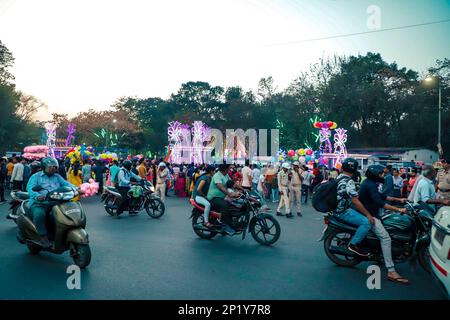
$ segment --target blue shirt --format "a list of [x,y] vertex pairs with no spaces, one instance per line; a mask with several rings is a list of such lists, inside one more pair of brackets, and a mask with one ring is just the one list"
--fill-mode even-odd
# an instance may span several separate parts
[[124,168],[121,168],[119,172],[117,173],[118,177],[118,186],[121,187],[129,187],[131,182],[130,180],[131,178],[132,177],[138,181],[142,180],[141,177],[129,171]]
[[419,200],[425,203],[429,200],[432,199],[436,199],[436,195],[434,183],[429,179],[424,176],[423,176],[418,183],[417,188],[414,195],[414,204],[418,204]]
[[[30,200],[29,203],[31,207],[36,201],[37,197],[44,196],[49,192],[61,187],[67,186],[68,187],[76,188],[75,186],[63,179],[60,175],[56,173],[49,177],[43,170],[32,175],[30,178],[26,189],[30,196]],[[36,186],[39,186],[45,189],[38,192],[31,190]]]
[[386,195],[379,192],[378,189],[377,183],[370,179],[366,179],[361,185],[359,192],[359,199],[364,206],[371,214],[373,216],[380,219],[379,213],[381,208],[383,208],[386,203]]

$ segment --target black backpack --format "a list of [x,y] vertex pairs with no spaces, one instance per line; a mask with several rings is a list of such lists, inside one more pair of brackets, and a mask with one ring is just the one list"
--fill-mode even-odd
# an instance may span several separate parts
[[337,197],[337,189],[339,181],[346,178],[350,179],[350,177],[345,176],[338,179],[332,180],[319,185],[314,189],[312,200],[312,205],[314,208],[316,210],[323,213],[327,213],[336,210],[338,204]]

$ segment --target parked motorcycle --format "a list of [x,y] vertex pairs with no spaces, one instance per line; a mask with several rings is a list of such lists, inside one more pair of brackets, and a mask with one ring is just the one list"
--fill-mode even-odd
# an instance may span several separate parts
[[[46,224],[49,240],[53,243],[51,247],[45,249],[41,244],[41,238],[34,224],[31,212],[28,206],[29,199],[21,203],[21,212],[17,218],[18,231],[17,240],[21,243],[27,246],[31,254],[35,255],[42,251],[47,251],[52,253],[59,254],[69,250],[74,263],[81,268],[87,267],[91,260],[91,253],[88,235],[85,230],[86,224],[86,215],[79,201],[70,201],[78,195],[79,192],[69,187],[60,187],[47,193],[45,200],[42,202],[53,206],[46,220]],[[39,192],[44,189],[36,186],[33,191]]]
[[[144,208],[149,216],[156,219],[161,217],[165,212],[165,206],[161,199],[155,192],[153,185],[148,181],[142,180],[140,185],[134,185],[134,188],[141,188],[137,190],[130,189],[128,195],[130,199],[129,204],[124,210],[133,213],[140,213]],[[116,188],[108,186],[109,187],[104,188],[104,192],[102,195],[101,200],[104,204],[106,212],[112,216],[118,217],[119,215],[117,211],[122,200],[122,196]],[[142,195],[137,197],[133,197],[133,192],[137,192]]]
[[15,223],[20,213],[20,208],[22,203],[27,200],[29,199],[29,195],[27,192],[17,191],[13,191],[9,194],[11,195],[10,206],[9,210],[11,211],[7,216],[6,218],[9,219],[13,220]]
[[[403,262],[413,257],[417,257],[418,262],[426,271],[430,272],[429,255],[428,249],[430,242],[430,236],[433,214],[423,203],[415,206],[410,202],[406,202],[407,213],[401,215],[397,213],[388,213],[381,217],[381,220],[392,241],[392,255],[395,263]],[[346,249],[358,226],[351,225],[335,215],[330,213],[324,216],[325,227],[320,241],[324,240],[324,249],[326,254],[329,259],[338,265],[347,267],[354,266],[363,261],[374,261],[378,263],[382,263],[383,259],[380,242],[377,236],[371,230],[364,240],[358,246],[369,253],[369,257],[361,257]]]
[[[277,220],[270,214],[260,212],[261,202],[259,196],[251,195],[245,190],[240,198],[233,201],[230,205],[230,211],[232,219],[231,227],[236,231],[235,235],[242,234],[242,239],[245,239],[247,230],[251,233],[254,240],[263,245],[273,245],[279,238],[281,233],[281,229]],[[207,239],[211,239],[218,234],[227,235],[218,221],[221,213],[211,210],[209,214],[209,222],[215,226],[207,228],[204,224],[204,207],[195,202],[194,199],[190,199],[190,202],[193,207],[191,217],[193,230],[200,238]]]

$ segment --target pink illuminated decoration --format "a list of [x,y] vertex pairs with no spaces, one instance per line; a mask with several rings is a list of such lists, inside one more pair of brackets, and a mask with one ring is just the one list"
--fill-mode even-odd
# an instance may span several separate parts
[[55,158],[54,148],[56,147],[56,132],[57,124],[53,123],[46,123],[45,126],[46,131],[47,135],[47,147],[49,148],[48,152],[48,156]]
[[328,128],[321,128],[319,132],[320,140],[320,149],[321,153],[331,153],[332,151],[332,146],[330,141],[331,133],[330,129]]
[[334,150],[335,157],[334,167],[339,166],[343,162],[341,161],[347,157],[346,141],[347,143],[347,130],[346,130],[342,128],[339,128],[335,130],[334,139],[334,145],[335,151]]
[[66,139],[65,145],[68,146],[69,146],[73,145],[75,141],[75,137],[74,134],[76,131],[76,125],[72,123],[70,123],[67,128],[67,131],[68,135]]
[[[211,130],[207,125],[200,121],[194,121],[191,128],[188,124],[182,124],[177,121],[171,121],[168,128],[169,151],[168,155],[169,159],[172,163],[188,163],[193,162],[196,164],[201,164],[205,162],[206,156],[212,149],[211,147],[205,147],[204,144],[210,137]],[[192,139],[190,138],[192,133]]]

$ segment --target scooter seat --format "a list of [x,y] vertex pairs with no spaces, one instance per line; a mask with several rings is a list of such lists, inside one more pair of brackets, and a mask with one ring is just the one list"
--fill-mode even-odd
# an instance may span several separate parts
[[29,198],[29,196],[28,192],[16,191],[14,192],[13,193],[13,197],[17,197],[15,198],[23,200],[28,200]]

